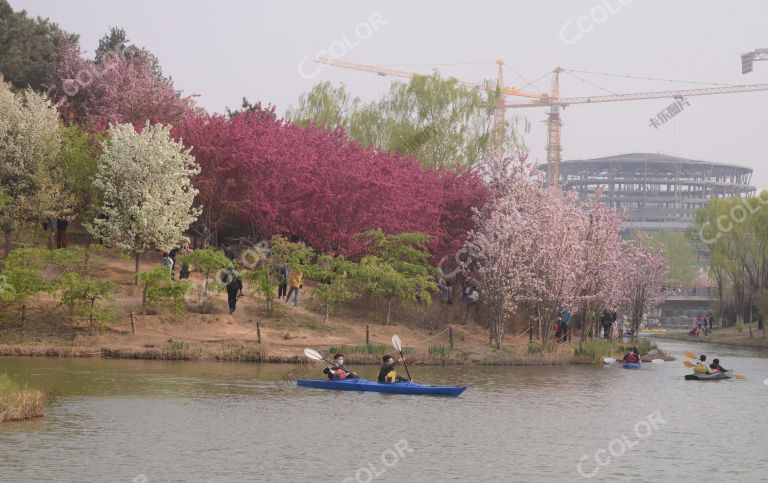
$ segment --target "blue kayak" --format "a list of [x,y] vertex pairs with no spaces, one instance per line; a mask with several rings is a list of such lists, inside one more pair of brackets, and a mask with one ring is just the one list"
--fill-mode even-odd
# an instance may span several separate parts
[[639,369],[643,366],[641,362],[623,362],[623,367],[629,369]]
[[457,397],[466,389],[466,386],[438,386],[419,384],[410,382],[382,383],[359,378],[353,379],[336,380],[318,379],[298,379],[297,386],[322,389],[349,391],[357,391],[400,394],[417,395],[431,395]]

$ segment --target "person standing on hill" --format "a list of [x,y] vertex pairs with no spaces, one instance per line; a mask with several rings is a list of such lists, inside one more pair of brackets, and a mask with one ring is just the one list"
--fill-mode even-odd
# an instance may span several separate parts
[[67,248],[68,244],[67,232],[69,221],[65,218],[56,218],[56,249]]
[[299,295],[299,291],[303,286],[303,275],[300,270],[299,272],[292,274],[290,278],[290,287],[288,293],[286,297],[286,302],[290,301],[291,295],[294,295],[294,306],[298,306]]
[[235,310],[238,297],[244,295],[242,294],[243,284],[240,275],[230,266],[222,275],[222,281],[226,286],[228,297],[229,313],[232,314]]
[[604,333],[604,337],[606,340],[610,339],[610,335],[613,322],[612,313],[605,309],[602,316],[602,320],[601,320]]
[[163,253],[163,266],[170,271],[171,278],[174,279],[175,277],[174,268],[175,262],[172,256],[168,253]]
[[[186,262],[182,262],[180,269],[179,276],[179,280],[184,280],[189,278],[191,271],[190,265]],[[179,254],[184,255],[190,253],[192,251],[189,245],[189,240],[183,240]]]
[[288,284],[289,276],[289,270],[287,264],[284,264],[280,267],[279,267],[276,273],[276,277],[278,282],[278,299],[287,299]]

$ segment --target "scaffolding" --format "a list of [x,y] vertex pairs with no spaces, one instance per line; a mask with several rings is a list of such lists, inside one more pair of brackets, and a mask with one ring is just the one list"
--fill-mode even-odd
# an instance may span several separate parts
[[[625,229],[682,231],[690,227],[694,218],[694,212],[705,205],[710,198],[722,198],[734,196],[749,197],[755,195],[755,188],[750,185],[752,169],[744,166],[685,159],[660,154],[633,153],[593,159],[563,161],[560,166],[560,182],[565,190],[576,189],[581,197],[593,196],[598,187],[603,187],[602,201],[610,207],[627,211],[627,219],[624,225]],[[540,169],[548,170],[546,164]]]

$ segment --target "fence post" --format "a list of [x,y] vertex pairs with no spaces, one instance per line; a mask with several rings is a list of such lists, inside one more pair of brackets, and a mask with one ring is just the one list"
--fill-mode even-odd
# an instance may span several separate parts
[[368,346],[370,345],[369,338],[369,325],[366,325],[366,346]]
[[130,313],[131,325],[131,331],[134,336],[136,334],[135,319],[135,315],[134,311],[131,311]]
[[451,350],[453,350],[454,346],[453,339],[453,334],[452,327],[453,326],[449,325],[449,345]]
[[260,344],[261,344],[260,324],[258,321],[257,321],[256,325],[257,327],[257,343]]

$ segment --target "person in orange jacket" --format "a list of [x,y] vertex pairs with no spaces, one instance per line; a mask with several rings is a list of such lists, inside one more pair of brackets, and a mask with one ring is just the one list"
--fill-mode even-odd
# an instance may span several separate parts
[[290,301],[291,295],[294,295],[294,306],[298,306],[299,295],[299,291],[303,286],[303,274],[300,270],[291,274],[290,283],[289,282],[290,287],[288,293],[286,297],[286,302]]

